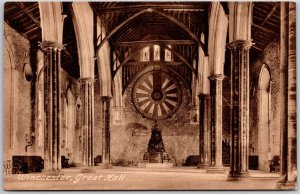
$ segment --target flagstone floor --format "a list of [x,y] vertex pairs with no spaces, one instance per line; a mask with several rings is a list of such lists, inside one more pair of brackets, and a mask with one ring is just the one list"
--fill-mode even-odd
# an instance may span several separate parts
[[3,186],[5,190],[272,190],[276,189],[276,183],[279,177],[279,173],[266,173],[259,171],[250,171],[250,177],[244,178],[238,181],[228,181],[227,178],[228,169],[225,169],[225,172],[221,173],[209,173],[202,169],[198,169],[195,167],[176,167],[165,169],[150,169],[140,168],[118,167],[114,167],[110,169],[103,169],[99,167],[92,167],[93,172],[87,173],[83,173],[80,169],[76,168],[63,169],[59,175],[46,173],[18,174],[13,175],[4,178],[4,184]]

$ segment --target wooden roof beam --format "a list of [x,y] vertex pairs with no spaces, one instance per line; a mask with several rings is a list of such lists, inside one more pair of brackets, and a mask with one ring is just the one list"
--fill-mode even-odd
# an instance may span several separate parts
[[[142,10],[136,13],[129,17],[117,26],[107,34],[106,35],[99,45],[96,48],[96,49],[95,53],[97,54],[101,48],[108,40],[111,36],[125,25],[140,15],[144,14],[143,13],[151,11],[150,9],[144,9],[146,10]],[[97,41],[98,41],[100,37],[101,36],[97,37]]]
[[[25,13],[21,10],[17,12],[10,17],[13,18],[17,18],[21,16],[21,15]],[[30,11],[36,8],[37,7],[38,9],[38,6],[34,4],[32,5],[31,5],[25,8],[26,9],[29,11]]]
[[120,46],[129,46],[146,45],[159,44],[170,45],[168,44],[172,45],[176,44],[177,45],[190,45],[195,44],[195,41],[191,40],[150,40],[146,41],[131,41],[117,42],[113,42],[113,45]]
[[18,2],[16,2],[16,4],[29,18],[39,27],[40,27],[40,23],[31,12],[27,9],[25,7],[22,3]]
[[100,8],[95,8],[97,12],[101,13],[106,12],[129,12],[138,10],[151,8],[156,9],[177,10],[182,10],[189,11],[187,10],[194,11],[205,11],[205,8],[206,10],[208,6],[205,4],[201,6],[197,5],[178,4],[160,4],[146,3],[142,3],[144,4],[134,5],[116,6],[112,7]]
[[279,4],[278,2],[275,2],[274,6],[272,8],[268,14],[265,18],[261,23],[260,25],[263,26],[267,20],[271,17],[277,8]]
[[[117,26],[112,30],[106,36],[96,48],[95,54],[96,53],[98,53],[102,46],[108,41],[110,37],[125,25],[134,19],[143,14],[146,12],[152,12],[165,17],[167,19],[175,24],[183,30],[192,38],[199,44],[204,51],[205,52],[205,46],[197,36],[196,34],[189,29],[186,25],[176,18],[170,15],[158,10],[150,8],[144,10],[142,10],[136,13],[129,17]],[[96,38],[99,40],[100,36]],[[204,54],[208,55],[207,54],[207,53]]]
[[33,31],[37,30],[38,29],[40,28],[38,26],[34,26],[36,27],[33,27],[27,31],[24,32],[25,35],[26,33],[26,35],[32,32]]
[[253,25],[254,27],[259,29],[267,33],[274,34],[272,35],[277,35],[277,33],[273,31],[261,26],[257,24],[252,23],[252,27]]
[[[272,8],[268,13],[267,16],[263,19],[263,21],[260,23],[260,25],[257,26],[257,28],[261,29],[261,30],[264,30],[262,29],[264,24],[265,24],[268,20],[274,13],[276,11],[277,8],[278,7],[279,3],[275,2],[274,6]],[[258,32],[258,30],[254,31],[253,36],[256,36]],[[259,28],[258,26],[260,26]],[[261,26],[262,28],[260,28]]]
[[144,61],[146,62],[140,61],[128,61],[127,63],[122,66],[130,66],[145,65],[149,64],[149,62],[151,62],[151,65],[174,65],[176,66],[184,64],[184,63],[180,61]]
[[263,52],[263,49],[260,48],[254,45],[252,45],[251,48],[253,48],[259,51]]

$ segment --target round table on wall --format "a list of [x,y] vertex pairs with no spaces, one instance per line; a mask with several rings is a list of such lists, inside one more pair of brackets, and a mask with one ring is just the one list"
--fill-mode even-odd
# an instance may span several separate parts
[[142,114],[143,116],[153,120],[161,120],[169,117],[175,113],[178,109],[181,103],[182,98],[182,94],[180,86],[177,80],[171,75],[168,72],[156,70],[152,71],[146,73],[139,78],[137,80],[133,88],[132,98],[135,106],[138,112]]

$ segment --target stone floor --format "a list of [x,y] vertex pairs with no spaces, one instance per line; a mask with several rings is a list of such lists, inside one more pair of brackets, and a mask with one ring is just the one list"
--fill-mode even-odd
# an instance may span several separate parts
[[266,173],[259,171],[250,171],[250,177],[237,181],[227,181],[228,168],[222,173],[208,173],[204,170],[193,167],[175,167],[167,169],[153,169],[121,167],[114,167],[110,169],[102,169],[99,167],[93,167],[94,172],[88,173],[83,173],[78,169],[74,168],[70,169],[63,169],[59,175],[57,174],[41,173],[22,175],[13,175],[4,178],[4,184],[3,186],[5,190],[272,190],[276,189],[276,181],[278,180],[279,174],[275,173]]

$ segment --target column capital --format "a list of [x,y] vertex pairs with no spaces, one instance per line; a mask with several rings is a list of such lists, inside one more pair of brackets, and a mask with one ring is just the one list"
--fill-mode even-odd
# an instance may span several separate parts
[[209,95],[209,94],[200,93],[198,96],[199,99],[204,99],[210,96]]
[[48,41],[43,41],[45,42],[41,42],[40,41],[39,46],[43,51],[45,51],[50,48],[56,49],[60,51],[66,48],[65,47],[63,44],[62,44],[58,42]]
[[214,74],[210,76],[207,78],[211,81],[215,81],[213,80],[220,81],[224,81],[222,80],[226,77],[222,74]]
[[243,49],[247,50],[251,48],[249,47],[251,47],[253,43],[251,41],[245,40],[236,40],[232,42],[228,44],[227,43],[227,47],[231,50],[238,49]]
[[101,96],[101,100],[109,100],[113,97],[110,96]]
[[91,77],[87,77],[86,78],[82,78],[79,80],[83,83],[86,82],[94,83],[95,81],[95,79]]
[[197,110],[199,105],[192,105],[191,110]]

